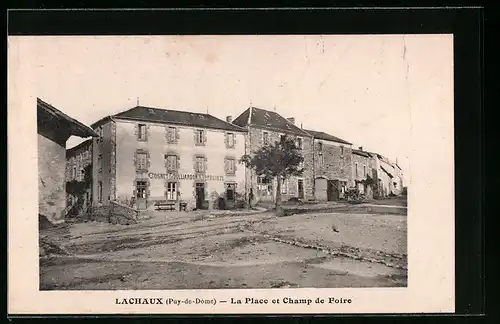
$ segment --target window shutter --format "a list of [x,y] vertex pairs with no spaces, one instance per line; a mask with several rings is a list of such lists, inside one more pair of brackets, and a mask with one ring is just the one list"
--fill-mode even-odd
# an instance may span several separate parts
[[148,170],[150,167],[150,154],[148,151],[146,154],[147,161],[146,162],[146,166]]
[[205,157],[203,159],[204,161],[203,170],[201,171],[206,172],[207,170],[207,157]]
[[225,136],[225,145],[227,149],[229,146],[229,135],[226,131]]
[[206,132],[204,129],[202,132],[203,137],[202,141],[204,142],[202,143],[206,143]]
[[197,129],[194,129],[193,133],[193,137],[195,145],[198,144],[197,139]]
[[179,133],[179,129],[177,128],[178,127],[174,128],[174,135],[176,140],[178,140],[180,137]]
[[236,142],[237,134],[235,133],[233,133],[233,144],[235,148],[236,146]]

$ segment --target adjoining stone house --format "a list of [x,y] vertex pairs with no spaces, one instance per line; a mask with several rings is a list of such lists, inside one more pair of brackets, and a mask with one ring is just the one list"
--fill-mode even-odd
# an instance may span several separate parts
[[87,126],[63,113],[51,105],[37,97],[37,117],[38,139],[38,165],[39,215],[45,218],[52,223],[59,223],[63,222],[67,212],[66,197],[66,142],[72,135],[84,138],[98,135],[92,129]]
[[153,208],[156,201],[171,201],[178,209],[181,202],[186,203],[189,209],[194,208],[201,209],[214,208],[219,197],[223,197],[228,208],[234,207],[239,198],[245,199],[245,168],[236,163],[245,152],[246,129],[237,126],[208,114],[138,106],[111,116],[106,117],[91,125],[100,136],[93,141],[93,177],[92,200],[96,213],[106,213],[111,201],[117,201],[140,210]]
[[352,160],[352,144],[344,140],[324,132],[305,129],[314,139],[313,146],[313,159],[314,193],[315,199],[319,201],[337,201],[343,199],[347,188],[353,185],[352,180],[351,164]]
[[371,199],[378,196],[376,192],[374,195],[374,190],[376,191],[378,178],[377,171],[376,163],[374,159],[370,153],[363,151],[363,147],[359,147],[359,149],[352,149],[352,169],[353,187],[359,190],[359,193],[363,194],[367,199]]
[[[89,139],[71,148],[66,150],[66,158],[67,162],[66,167],[66,181],[67,185],[76,184],[82,187],[83,189],[81,193],[68,193],[68,206],[75,205],[69,212],[72,216],[80,216],[86,213],[88,209],[92,204],[92,143],[93,143],[92,139]],[[86,174],[87,171],[90,174]]]
[[398,165],[382,155],[377,153],[369,152],[372,157],[374,167],[376,171],[378,183],[377,190],[374,194],[378,197],[386,197],[390,195],[400,195],[404,185],[403,180],[403,174],[402,170]]
[[[299,177],[294,176],[290,177],[283,182],[281,186],[281,196],[283,201],[293,198],[298,198],[304,200],[313,200],[314,196],[313,137],[302,129],[295,125],[295,120],[293,117],[285,118],[276,112],[254,107],[249,107],[234,120],[233,124],[246,129],[248,132],[246,152],[250,154],[262,147],[280,140],[281,136],[290,136],[295,139],[298,147],[301,148],[304,159],[303,165],[304,169],[304,173]],[[247,192],[252,191],[255,204],[260,201],[274,201],[277,187],[276,179],[266,179],[265,177],[257,176],[255,172],[247,169],[246,172]]]

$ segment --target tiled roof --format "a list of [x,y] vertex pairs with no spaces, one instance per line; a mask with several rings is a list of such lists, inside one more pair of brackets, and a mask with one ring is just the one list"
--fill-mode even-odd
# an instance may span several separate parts
[[325,140],[332,141],[348,145],[352,145],[352,143],[350,143],[344,140],[329,134],[322,132],[310,130],[306,129],[305,131],[310,134],[315,138]]
[[372,156],[367,152],[355,149],[352,149],[352,153],[355,154],[366,157],[370,158]]
[[170,124],[175,124],[189,126],[227,130],[243,132],[247,131],[244,129],[217,118],[209,114],[163,109],[139,106],[138,106],[112,116],[113,118],[155,122]]
[[266,110],[259,108],[254,107],[250,107],[237,117],[232,123],[236,125],[242,127],[249,125],[259,126],[265,128],[290,133],[297,135],[304,136],[311,136],[300,128],[296,126],[292,123],[282,116],[275,112]]
[[385,169],[383,166],[380,166],[382,170],[386,173],[387,173],[390,178],[393,178],[393,175],[389,172],[386,170]]
[[62,112],[51,105],[45,102],[39,98],[37,98],[38,122],[49,122],[55,121],[67,125],[67,130],[70,135],[86,138],[91,136],[95,137],[99,136],[91,128],[87,126],[75,119],[70,117]]

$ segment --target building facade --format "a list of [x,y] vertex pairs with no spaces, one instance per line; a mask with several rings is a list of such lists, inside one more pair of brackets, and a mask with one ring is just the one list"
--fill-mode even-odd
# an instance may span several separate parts
[[352,175],[351,171],[352,157],[352,144],[342,139],[326,133],[312,130],[305,130],[314,137],[313,150],[313,162],[314,186],[315,200],[322,201],[337,201],[343,199],[347,188],[352,185]]
[[84,138],[98,135],[90,129],[80,122],[68,116],[49,104],[37,98],[38,151],[38,167],[39,215],[45,218],[52,223],[59,223],[63,222],[67,212],[66,195],[66,142],[72,135]]
[[375,160],[370,153],[363,151],[362,146],[358,149],[352,149],[352,169],[353,187],[358,189],[359,193],[363,194],[366,198],[371,199],[378,196],[374,191],[376,191],[376,185],[378,177],[376,164]]
[[111,201],[120,201],[141,210],[153,208],[155,203],[159,201],[173,202],[178,209],[182,201],[191,209],[215,208],[219,198],[223,198],[228,208],[236,206],[238,199],[245,199],[245,168],[237,162],[245,153],[246,129],[237,126],[208,114],[194,113],[138,106],[113,116],[109,116],[91,125],[100,136],[93,141],[93,205],[104,210]]
[[373,164],[376,171],[376,178],[378,183],[376,192],[373,194],[377,197],[386,197],[392,195],[400,195],[404,186],[402,169],[398,165],[387,158],[377,153],[368,152],[372,157]]
[[72,216],[80,216],[86,213],[88,209],[92,204],[92,146],[93,142],[91,138],[74,147],[66,150],[66,180],[67,188],[72,185],[73,189],[71,193],[67,191],[67,202],[68,206],[75,206],[67,212]]
[[[266,145],[269,145],[280,140],[282,136],[287,136],[293,138],[296,142],[297,147],[301,150],[304,159],[303,164],[304,172],[300,177],[292,176],[285,180],[281,185],[281,196],[283,201],[293,198],[298,198],[302,200],[314,200],[313,137],[302,129],[295,125],[295,121],[293,117],[285,118],[275,112],[254,107],[250,107],[237,117],[232,124],[246,128],[248,132],[247,143],[247,154],[251,154]],[[247,186],[247,192],[252,192],[254,203],[265,201],[274,202],[276,196],[277,184],[277,179],[267,179],[261,176],[257,176],[253,170],[247,170],[246,176]]]

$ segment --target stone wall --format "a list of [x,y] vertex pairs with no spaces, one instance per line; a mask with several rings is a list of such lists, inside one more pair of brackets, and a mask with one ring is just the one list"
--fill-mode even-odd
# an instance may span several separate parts
[[112,201],[110,204],[110,209],[109,222],[113,224],[118,224],[127,225],[136,223],[139,215],[138,211],[132,208],[122,204]]
[[93,207],[91,215],[89,219],[93,221],[104,222],[108,222],[114,224],[133,224],[137,222],[139,216],[139,212],[135,209],[120,203],[114,202],[116,201],[111,201],[108,205],[102,206]]
[[[353,156],[351,146],[324,140],[315,139],[314,142],[315,173],[315,177],[324,177],[329,180],[335,180],[346,181],[350,184],[352,184],[352,170],[351,165]],[[322,150],[319,149],[321,142]]]
[[65,179],[66,151],[65,147],[51,140],[44,136],[39,134],[38,137],[38,177],[39,205],[39,213],[47,218],[50,222],[54,223],[63,222],[64,220],[66,205],[66,198]]

